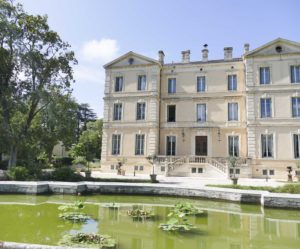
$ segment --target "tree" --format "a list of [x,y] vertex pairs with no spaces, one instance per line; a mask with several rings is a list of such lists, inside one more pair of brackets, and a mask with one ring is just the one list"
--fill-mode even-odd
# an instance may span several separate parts
[[77,123],[78,121],[77,128],[77,139],[79,140],[81,133],[87,129],[87,123],[91,121],[95,121],[97,117],[93,110],[93,109],[90,108],[89,104],[85,103],[81,103],[83,104],[78,104],[77,115]]
[[32,128],[38,124],[37,120],[39,116],[56,99],[52,96],[63,95],[70,93],[70,85],[73,80],[73,76],[72,65],[77,63],[73,52],[69,50],[69,44],[61,40],[58,34],[50,29],[47,22],[47,16],[34,15],[30,15],[25,12],[20,4],[14,5],[11,1],[5,0],[0,0],[0,72],[1,76],[0,99],[1,106],[0,110],[2,118],[0,126],[1,138],[6,141],[9,148],[9,168],[16,165],[18,150],[34,137]]
[[103,123],[101,119],[93,122],[88,122],[87,125],[87,130],[83,131],[80,137],[79,142],[71,148],[70,153],[73,157],[81,157],[85,158],[88,163],[94,159],[95,158],[100,158],[101,153],[102,129],[102,125]]

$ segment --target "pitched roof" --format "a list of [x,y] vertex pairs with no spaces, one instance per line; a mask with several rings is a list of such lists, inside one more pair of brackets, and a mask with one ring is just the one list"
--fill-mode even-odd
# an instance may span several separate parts
[[156,64],[161,65],[158,61],[153,59],[149,57],[144,56],[140,54],[136,53],[132,51],[129,51],[129,52],[123,55],[108,63],[103,66],[105,68],[107,68],[120,61],[126,58],[127,57],[136,57],[142,60],[144,60],[150,63],[151,64]]

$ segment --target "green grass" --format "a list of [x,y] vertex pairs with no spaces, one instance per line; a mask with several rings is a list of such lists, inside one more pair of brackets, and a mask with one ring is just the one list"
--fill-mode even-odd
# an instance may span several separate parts
[[296,194],[300,194],[300,185],[299,183],[296,183],[292,184],[288,184],[278,187],[259,186],[251,186],[233,185],[221,185],[209,184],[205,186],[211,187],[228,188],[246,190],[256,190],[267,191],[277,193],[285,193]]

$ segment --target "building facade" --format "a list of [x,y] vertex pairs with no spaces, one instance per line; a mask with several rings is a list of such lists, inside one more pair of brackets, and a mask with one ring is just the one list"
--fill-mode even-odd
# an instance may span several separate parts
[[[105,65],[106,73],[104,105],[104,122],[101,166],[105,172],[113,172],[118,168],[118,161],[123,161],[123,167],[126,172],[149,173],[154,169],[146,158],[150,155],[156,155],[154,170],[159,174],[184,176],[226,177],[234,171],[242,177],[263,177],[286,178],[288,166],[295,169],[296,163],[300,158],[300,44],[279,38],[253,50],[249,51],[249,44],[244,44],[244,55],[234,59],[231,46],[224,48],[224,58],[219,60],[208,60],[208,49],[204,47],[201,61],[190,62],[190,50],[182,51],[182,62],[165,64],[163,51],[159,51],[158,61],[132,52],[128,53]],[[229,157],[239,157],[237,169],[230,169]]]

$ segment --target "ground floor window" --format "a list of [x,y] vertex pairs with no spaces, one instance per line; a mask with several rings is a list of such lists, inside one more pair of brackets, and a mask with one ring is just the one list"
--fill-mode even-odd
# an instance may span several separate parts
[[119,155],[120,153],[120,147],[121,135],[119,134],[113,134],[112,137],[112,155]]
[[273,134],[262,134],[261,137],[262,156],[264,158],[269,158],[273,157]]
[[295,159],[300,159],[300,134],[295,134],[293,135],[294,145],[294,155]]
[[268,176],[275,175],[275,171],[273,169],[269,170],[265,169],[261,171],[263,172],[261,173],[265,176]]
[[203,173],[203,168],[198,168],[194,167],[192,168],[191,169],[191,173],[196,174],[196,173],[200,174]]
[[135,155],[144,155],[144,145],[145,135],[143,134],[138,134],[136,135],[135,144]]
[[167,143],[166,146],[167,155],[174,156],[175,156],[176,152],[176,137],[174,136],[167,136],[166,143]]
[[231,156],[238,157],[239,155],[239,136],[228,136],[228,150],[229,156]]

